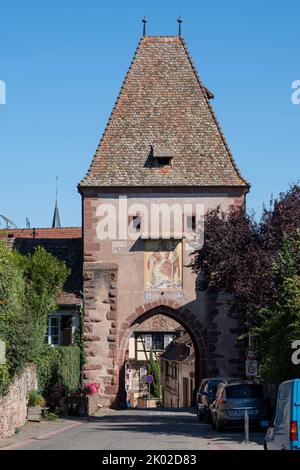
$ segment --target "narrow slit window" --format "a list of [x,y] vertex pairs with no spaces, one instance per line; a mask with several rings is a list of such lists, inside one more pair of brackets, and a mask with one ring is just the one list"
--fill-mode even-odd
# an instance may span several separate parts
[[129,225],[130,225],[133,232],[139,232],[141,231],[142,223],[142,219],[140,215],[129,216]]
[[190,216],[187,216],[187,227],[188,231],[195,231],[196,229],[196,216],[194,215]]

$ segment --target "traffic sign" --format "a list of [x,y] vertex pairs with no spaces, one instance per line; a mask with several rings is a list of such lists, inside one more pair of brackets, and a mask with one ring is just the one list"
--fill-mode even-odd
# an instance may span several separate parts
[[246,359],[249,360],[255,360],[257,356],[257,355],[256,351],[252,350],[254,349],[248,348],[245,352]]
[[146,381],[146,383],[151,384],[153,383],[154,379],[153,375],[149,374],[148,374],[145,379]]
[[249,377],[256,377],[258,374],[258,361],[256,360],[247,360],[245,361],[246,371],[246,376]]

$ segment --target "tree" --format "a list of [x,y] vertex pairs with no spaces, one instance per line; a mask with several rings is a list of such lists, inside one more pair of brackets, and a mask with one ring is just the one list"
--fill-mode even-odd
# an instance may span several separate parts
[[279,381],[299,377],[300,371],[300,365],[293,365],[291,358],[293,351],[291,346],[293,341],[300,340],[300,231],[297,231],[294,236],[288,237],[284,236],[282,246],[278,254],[278,261],[273,265],[274,282],[276,290],[276,294],[273,303],[263,309],[259,312],[260,326],[253,329],[253,333],[259,337],[261,357],[261,372],[263,376],[272,381]]
[[276,289],[272,267],[277,260],[284,234],[291,237],[300,226],[300,187],[296,183],[285,193],[281,193],[277,199],[271,199],[268,209],[264,208],[261,220],[256,222],[253,215],[245,213],[243,209],[236,208],[227,213],[222,212],[219,208],[208,212],[205,217],[205,235],[203,247],[195,253],[191,264],[192,268],[201,278],[201,284],[205,287],[211,287],[220,289],[231,295],[232,301],[231,309],[242,315],[246,327],[250,328],[258,324],[262,319],[257,315],[260,310],[273,302],[276,294]]
[[150,356],[148,362],[148,373],[152,375],[153,375],[154,379],[153,383],[150,386],[150,392],[152,396],[156,398],[160,398],[160,367],[159,362],[158,360],[154,358],[153,352],[151,349],[150,354]]

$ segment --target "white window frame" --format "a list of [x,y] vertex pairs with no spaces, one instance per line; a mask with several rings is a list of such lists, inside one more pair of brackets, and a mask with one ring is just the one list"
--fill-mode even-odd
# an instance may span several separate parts
[[145,351],[149,352],[150,350],[151,352],[152,346],[152,334],[146,334],[144,335],[145,347]]
[[[164,333],[160,333],[159,331],[155,332],[157,331],[153,332],[152,337],[152,347],[154,352],[157,351],[159,351],[157,352],[163,351],[164,347],[165,335]],[[163,340],[162,348],[153,347],[153,343],[157,342],[155,341],[155,337],[159,337],[157,336],[161,336]],[[153,340],[154,338],[154,342]]]
[[165,334],[164,335],[164,349],[166,349],[173,340],[174,339],[174,335],[169,333]]
[[[61,318],[64,316],[71,316],[72,318],[72,339],[71,344],[74,344],[76,330],[78,329],[79,323],[79,312],[74,310],[67,310],[65,311],[59,310],[55,312],[54,312],[48,316],[47,342],[50,345],[54,347],[59,347],[61,342]],[[57,318],[59,323],[58,328],[59,328],[58,335],[54,335],[57,336],[59,341],[57,345],[52,343],[52,339],[51,322],[52,318]]]
[[[53,314],[54,315],[49,315],[48,320],[48,344],[54,347],[58,347],[60,346],[61,338],[61,315]],[[57,319],[58,321],[58,334],[56,335],[52,335],[52,319]],[[58,337],[58,343],[53,344],[52,340],[52,336]]]

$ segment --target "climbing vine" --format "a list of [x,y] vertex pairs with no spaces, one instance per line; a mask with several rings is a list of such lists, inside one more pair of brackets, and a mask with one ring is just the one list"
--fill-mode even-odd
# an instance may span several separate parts
[[56,307],[55,300],[62,288],[69,272],[65,264],[57,259],[41,247],[37,247],[32,255],[23,256],[15,250],[9,249],[4,243],[0,241],[0,339],[6,343],[6,363],[0,367],[0,394],[6,393],[9,384],[15,375],[21,373],[25,366],[31,362],[37,363],[41,358],[44,348],[44,341],[48,316]]

